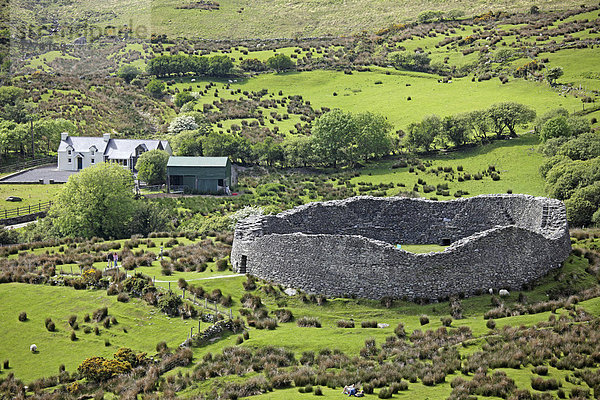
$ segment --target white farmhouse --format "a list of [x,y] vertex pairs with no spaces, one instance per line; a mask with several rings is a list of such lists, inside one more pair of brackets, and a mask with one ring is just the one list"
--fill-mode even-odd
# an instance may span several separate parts
[[170,155],[172,155],[172,150],[168,142],[164,140],[122,139],[111,139],[109,134],[104,134],[103,137],[85,137],[69,136],[68,133],[61,133],[61,141],[58,150],[58,169],[66,171],[77,171],[87,167],[104,162],[115,162],[132,171],[135,171],[135,165],[140,155],[144,152],[157,149],[166,151]]

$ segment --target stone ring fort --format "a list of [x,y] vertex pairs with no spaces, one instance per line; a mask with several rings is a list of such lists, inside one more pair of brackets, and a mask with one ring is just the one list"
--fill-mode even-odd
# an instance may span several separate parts
[[[340,200],[310,203],[275,215],[251,216],[239,222],[236,228],[231,257],[235,271],[254,275],[260,278],[310,293],[337,296],[379,299],[383,297],[436,300],[459,294],[472,295],[490,289],[521,289],[524,285],[542,277],[559,266],[570,254],[571,248],[564,204],[558,200],[524,195],[483,195],[465,199],[438,201],[397,197],[383,198],[363,196]],[[444,251],[421,254],[411,253],[401,249],[397,244],[442,244],[447,246]]]

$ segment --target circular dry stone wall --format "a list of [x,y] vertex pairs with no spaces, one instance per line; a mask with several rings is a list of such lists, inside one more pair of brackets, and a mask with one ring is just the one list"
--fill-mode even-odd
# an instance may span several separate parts
[[[519,289],[560,266],[570,253],[571,249],[564,204],[558,200],[524,195],[484,195],[449,201],[435,201],[397,197],[383,198],[363,196],[340,200],[310,203],[275,215],[249,217],[236,224],[231,259],[235,271],[250,274],[266,280],[316,294],[377,299],[384,297],[434,300],[457,294],[471,295],[490,289]],[[402,251],[402,244],[448,244],[444,251],[420,254]]]

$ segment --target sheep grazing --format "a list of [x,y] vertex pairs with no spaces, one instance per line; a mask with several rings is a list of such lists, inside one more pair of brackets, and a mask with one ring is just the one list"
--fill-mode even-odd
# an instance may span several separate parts
[[30,345],[30,350],[31,352],[36,353],[38,350],[36,345],[35,344],[31,344],[33,345]]
[[505,289],[501,289],[500,291],[499,289],[499,295],[503,297],[506,297],[510,295],[509,291]]

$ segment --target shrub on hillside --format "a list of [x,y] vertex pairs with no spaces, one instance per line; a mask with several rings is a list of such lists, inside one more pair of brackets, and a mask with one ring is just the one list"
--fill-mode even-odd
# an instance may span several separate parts
[[321,328],[321,322],[315,317],[309,317],[305,316],[297,320],[297,326],[302,327],[312,327]]
[[337,322],[337,326],[340,328],[354,328],[355,326],[355,324],[353,320],[338,320]]
[[51,318],[46,318],[45,322],[45,326],[48,331],[53,332],[54,332],[56,328],[55,329],[55,324],[52,320]]
[[395,335],[399,338],[405,338],[406,336],[405,328],[403,324],[403,323],[400,322],[394,330]]

